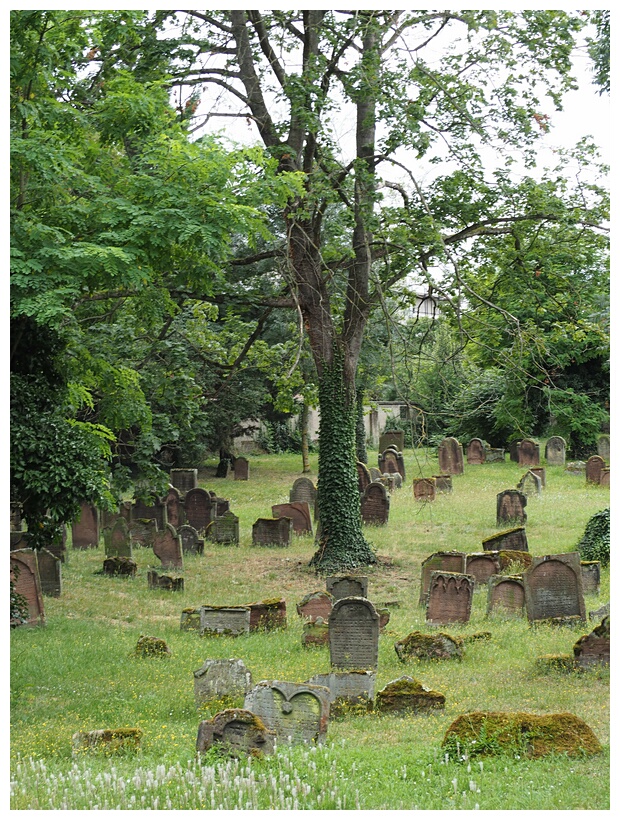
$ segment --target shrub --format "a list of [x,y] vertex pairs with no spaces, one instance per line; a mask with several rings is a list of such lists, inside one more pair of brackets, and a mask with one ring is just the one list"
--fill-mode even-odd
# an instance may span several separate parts
[[610,508],[607,508],[593,515],[589,520],[585,528],[584,535],[578,543],[576,548],[580,555],[582,561],[600,561],[602,566],[608,566],[610,561]]

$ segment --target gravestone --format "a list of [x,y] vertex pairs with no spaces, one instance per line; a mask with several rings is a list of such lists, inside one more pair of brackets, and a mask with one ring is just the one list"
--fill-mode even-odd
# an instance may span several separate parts
[[62,592],[61,560],[47,549],[44,548],[37,551],[36,555],[42,594],[51,597],[60,597]]
[[202,721],[199,725],[196,743],[196,752],[200,754],[214,748],[232,757],[262,757],[266,754],[273,754],[275,747],[275,733],[266,728],[258,716],[245,709],[227,709],[218,713],[209,720]]
[[435,500],[436,493],[435,478],[419,478],[413,480],[413,493],[415,501],[423,501],[430,502]]
[[405,446],[405,432],[401,430],[394,430],[390,431],[386,431],[380,435],[378,449],[380,453],[384,452],[387,448],[391,446],[395,447],[397,451],[402,451]]
[[284,599],[280,598],[273,598],[246,604],[250,610],[250,632],[259,631],[268,631],[286,628],[287,623],[286,614],[286,603]]
[[496,511],[496,525],[501,526],[507,523],[513,522],[521,524],[525,524],[527,517],[525,510],[527,503],[527,498],[521,491],[514,489],[507,489],[497,494]]
[[137,574],[137,565],[133,557],[113,555],[106,558],[103,563],[103,571],[105,575],[115,576],[119,575],[133,577]]
[[449,475],[439,475],[431,477],[435,480],[435,486],[436,492],[441,493],[451,493],[453,489],[452,481],[452,477]]
[[239,518],[231,511],[229,510],[220,516],[217,516],[208,529],[208,536],[210,540],[216,543],[230,544],[239,545]]
[[300,477],[294,482],[289,494],[289,498],[290,502],[307,502],[310,509],[313,510],[316,502],[317,490],[311,479],[304,477]]
[[540,465],[539,444],[529,439],[524,439],[519,442],[517,449],[518,459],[519,465]]
[[153,504],[148,504],[140,499],[135,499],[131,507],[130,522],[140,519],[154,519],[157,524],[157,528],[161,530],[165,527],[166,522],[166,505],[159,499],[155,499]]
[[445,706],[445,696],[423,685],[415,679],[409,676],[404,676],[390,682],[381,690],[377,692],[374,705],[375,710],[380,713],[397,714],[418,713],[428,713],[435,710],[443,710]]
[[274,518],[290,518],[293,523],[293,532],[298,535],[312,535],[312,524],[310,510],[309,506],[307,502],[290,502],[287,503],[272,505],[272,514]]
[[221,517],[230,511],[230,500],[218,497],[212,494],[212,501],[215,505],[215,517]]
[[10,572],[11,578],[14,582],[14,588],[16,593],[24,597],[28,606],[27,622],[23,625],[11,620],[11,626],[45,626],[45,617],[40,578],[35,551],[29,548],[10,551]]
[[449,660],[454,659],[461,660],[463,656],[463,642],[461,638],[454,637],[442,632],[431,634],[415,631],[410,633],[403,639],[393,645],[398,658],[403,664],[413,660]]
[[258,716],[268,728],[273,730],[279,743],[297,743],[324,742],[329,718],[330,702],[329,691],[326,687],[309,684],[302,684],[283,681],[261,681],[245,695],[244,707]]
[[153,551],[155,555],[161,562],[163,569],[183,569],[183,556],[181,543],[180,539],[175,530],[170,524],[167,524],[165,529],[161,532],[156,532],[153,541]]
[[302,628],[302,637],[301,642],[304,647],[313,646],[321,646],[329,644],[329,630],[327,621],[320,616],[312,620],[305,621]]
[[564,466],[566,453],[566,441],[560,436],[552,436],[547,441],[545,447],[545,457],[547,465],[552,466]]
[[121,517],[116,520],[110,530],[104,530],[104,535],[105,551],[106,557],[123,557],[132,558],[132,540],[128,525],[125,519]]
[[368,710],[373,703],[376,677],[376,673],[369,671],[361,671],[357,670],[342,672],[332,671],[326,674],[316,674],[305,683],[326,687],[329,691],[330,707],[330,715],[334,716],[345,713],[356,707],[362,707]]
[[530,468],[530,472],[539,477],[541,482],[541,487],[543,490],[546,486],[546,471],[545,467],[540,466],[536,467],[535,465]]
[[370,475],[371,481],[377,481],[381,479],[382,475],[381,471],[376,467],[371,467],[369,471]]
[[389,512],[390,500],[385,486],[379,482],[371,482],[366,489],[361,500],[361,515],[363,523],[367,525],[383,525],[387,523],[389,516]]
[[87,752],[94,752],[101,753],[106,757],[117,754],[134,753],[140,746],[143,731],[137,727],[124,727],[112,729],[102,729],[75,732],[72,736],[72,751],[74,755],[81,755]]
[[184,554],[198,554],[202,555],[204,551],[204,540],[200,538],[196,529],[189,525],[186,524],[179,527],[176,534],[180,537],[182,552]]
[[485,451],[485,463],[505,463],[505,448],[495,448],[487,447]]
[[207,491],[201,488],[195,488],[188,491],[185,496],[184,507],[185,519],[187,523],[193,527],[201,534],[205,532],[208,526],[214,518],[214,505],[211,497]]
[[473,553],[465,555],[465,574],[470,575],[474,578],[477,586],[486,585],[490,577],[499,573],[500,567],[497,553],[486,551],[482,553]]
[[509,457],[510,461],[519,462],[519,448],[520,440],[515,440],[509,443]]
[[404,480],[405,478],[405,473],[404,460],[401,452],[398,452],[390,448],[388,448],[378,456],[378,464],[379,468],[383,474],[388,473],[388,474],[399,473]]
[[200,708],[203,704],[227,698],[243,698],[252,687],[252,675],[241,659],[207,659],[199,670],[194,671],[194,695],[196,707]]
[[501,551],[499,550],[523,551],[528,552],[528,545],[525,527],[518,527],[506,530],[488,537],[482,541],[483,550],[488,551]]
[[583,592],[579,552],[533,557],[530,567],[523,573],[526,611],[529,621],[577,616],[586,621],[586,615]]
[[81,509],[79,518],[73,523],[71,528],[72,534],[72,547],[78,549],[84,549],[98,546],[100,534],[99,521],[99,511],[95,506],[83,502],[80,506]]
[[493,575],[488,579],[487,586],[488,591],[487,604],[487,615],[495,612],[508,616],[522,617],[524,613],[525,599],[523,579],[515,576]]
[[610,487],[610,468],[604,466],[601,470],[599,482],[600,486],[606,487]]
[[368,467],[363,462],[357,461],[356,463],[356,467],[358,478],[358,488],[361,495],[372,480]]
[[306,594],[296,606],[297,612],[304,620],[313,621],[320,617],[327,622],[333,606],[334,598],[329,592],[323,591],[319,591]]
[[426,605],[432,572],[437,571],[443,571],[453,573],[464,573],[465,567],[465,554],[460,552],[452,551],[442,551],[431,554],[421,563],[421,581],[419,603],[420,606]]
[[585,470],[586,474],[586,482],[596,484],[600,484],[600,478],[602,469],[606,466],[604,461],[599,455],[594,455],[587,459]]
[[170,470],[170,482],[174,488],[178,490],[181,495],[185,495],[190,490],[198,487],[198,468],[193,469],[174,469]]
[[464,470],[463,448],[456,438],[452,437],[447,437],[441,441],[438,447],[438,453],[439,467],[442,474],[457,475],[463,474]]
[[607,615],[602,621],[590,634],[582,636],[576,643],[573,648],[574,657],[578,668],[588,668],[600,665],[610,666],[610,619]]
[[360,597],[348,597],[335,601],[329,620],[329,637],[330,661],[332,668],[345,669],[376,670],[378,665],[379,615],[370,601]]
[[195,631],[200,632],[200,608],[186,608],[181,612],[180,629],[184,631]]
[[332,597],[334,602],[343,598],[356,597],[367,598],[368,582],[368,578],[364,576],[345,575],[347,576],[328,576],[326,579],[326,589],[328,594]]
[[538,475],[529,470],[521,478],[517,485],[517,489],[521,491],[527,498],[534,496],[540,496],[542,491],[542,482]]
[[291,543],[293,528],[293,524],[292,519],[285,517],[274,519],[260,518],[255,521],[252,527],[252,546],[266,546],[289,547]]
[[249,461],[244,457],[240,456],[240,457],[235,458],[233,466],[234,472],[234,481],[245,480],[249,480]]
[[431,572],[426,612],[426,623],[444,624],[457,622],[462,623],[469,621],[475,584],[474,577],[465,574],[435,571]]
[[600,561],[581,561],[582,583],[583,595],[598,595],[600,592],[600,569],[601,565]]
[[597,453],[605,462],[609,462],[610,458],[610,437],[607,433],[603,435],[599,436],[597,444]]
[[183,577],[174,577],[166,575],[159,575],[157,571],[153,570],[147,570],[147,581],[149,589],[162,589],[168,591],[184,591],[184,581]]
[[170,487],[167,492],[164,498],[164,502],[166,507],[166,521],[177,530],[184,524],[184,511],[179,491],[174,487]]
[[158,531],[157,523],[155,519],[150,519],[144,518],[142,519],[135,519],[130,522],[129,526],[129,530],[131,537],[133,546],[148,547],[152,547],[154,541],[155,535]]
[[467,449],[467,464],[478,465],[485,463],[486,459],[486,448],[484,442],[478,438],[473,438],[469,443]]
[[250,608],[243,606],[230,607],[224,606],[211,606],[205,605],[200,607],[200,636],[217,636],[221,635],[234,637],[244,634],[249,634],[250,626]]

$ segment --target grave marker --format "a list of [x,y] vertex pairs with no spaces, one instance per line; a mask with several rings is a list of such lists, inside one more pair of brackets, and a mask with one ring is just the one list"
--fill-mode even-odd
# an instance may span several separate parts
[[357,461],[356,463],[356,467],[358,478],[358,488],[361,495],[372,480],[368,467],[363,462]]
[[10,551],[10,572],[11,578],[14,582],[14,588],[16,593],[24,597],[28,606],[28,618],[26,624],[20,624],[12,621],[12,626],[45,626],[45,616],[38,565],[34,550],[28,548]]
[[391,446],[395,447],[398,452],[404,450],[405,444],[405,432],[401,430],[393,430],[391,431],[386,431],[380,436],[379,440],[378,451],[381,453]]
[[200,708],[203,704],[224,698],[243,698],[252,687],[252,676],[242,659],[207,659],[199,670],[194,671],[194,694],[196,707]]
[[465,574],[473,576],[476,586],[486,585],[490,577],[499,573],[500,567],[498,557],[496,552],[486,551],[482,553],[473,553],[465,555]]
[[473,438],[469,443],[467,449],[467,464],[478,465],[485,463],[486,459],[486,448],[484,442],[478,438]]
[[500,532],[486,538],[482,542],[483,550],[488,551],[498,551],[502,550],[521,551],[528,552],[528,545],[525,527],[518,527]]
[[600,486],[606,487],[610,487],[610,468],[604,466],[601,470],[599,482]]
[[415,501],[430,502],[435,500],[436,492],[435,478],[419,478],[413,480],[413,493]]
[[327,592],[332,598],[334,602],[343,598],[352,597],[356,597],[367,598],[368,582],[368,578],[364,576],[345,575],[347,576],[328,576],[326,579],[326,588]]
[[453,489],[452,481],[452,477],[449,475],[439,475],[431,477],[435,479],[435,486],[436,492],[441,493],[451,493]]
[[523,580],[515,576],[506,576],[497,574],[490,577],[487,583],[488,594],[487,603],[487,614],[497,612],[501,614],[520,617],[524,615],[525,597]]
[[548,465],[553,466],[564,466],[565,462],[566,448],[566,441],[560,436],[552,436],[547,441],[545,447],[545,459]]
[[198,472],[197,468],[191,469],[180,469],[170,469],[170,482],[174,488],[176,488],[181,495],[185,495],[190,490],[198,487]]
[[378,665],[379,615],[370,601],[360,597],[348,597],[335,601],[329,620],[329,634],[330,662],[332,667],[342,669],[376,670]]
[[184,509],[186,522],[200,533],[203,534],[214,517],[214,504],[208,492],[201,488],[195,488],[188,491],[185,496]]
[[228,709],[220,712],[209,720],[202,721],[199,725],[196,743],[196,750],[198,754],[205,752],[214,747],[218,749],[232,757],[250,756],[259,758],[266,754],[272,754],[274,750],[275,733],[266,728],[258,716],[245,709]]
[[377,694],[375,700],[375,710],[381,713],[399,714],[416,713],[426,713],[436,710],[443,710],[445,706],[445,696],[423,685],[415,679],[409,676],[404,676],[390,682],[381,690]]
[[420,606],[426,605],[432,572],[437,571],[443,571],[453,573],[464,573],[465,567],[465,554],[460,552],[452,551],[442,551],[431,554],[423,561],[421,567],[421,581],[419,603]]
[[184,511],[179,491],[174,487],[170,487],[167,492],[164,498],[164,502],[166,507],[166,521],[177,530],[184,524]]
[[42,594],[51,597],[60,597],[62,592],[61,560],[46,548],[37,550],[36,555]]
[[135,519],[130,522],[129,527],[129,532],[131,536],[133,546],[148,547],[152,547],[154,542],[154,537],[158,530],[156,519],[150,519],[144,518],[142,519]]
[[184,591],[184,581],[183,577],[174,577],[166,575],[159,575],[157,571],[153,570],[147,570],[147,581],[149,589],[161,589],[169,591]]
[[518,462],[519,460],[518,447],[519,449],[520,440],[515,440],[509,443],[509,455],[510,461]]
[[239,545],[239,518],[231,511],[229,510],[220,516],[217,516],[210,526],[208,533],[208,538],[216,543],[232,544]]
[[604,461],[599,455],[594,455],[587,459],[585,470],[586,472],[586,483],[600,484],[601,471],[606,466]]
[[581,561],[582,583],[583,595],[598,595],[600,592],[600,569],[601,565],[600,561]]
[[284,599],[280,598],[273,598],[246,604],[250,610],[250,631],[268,631],[286,628],[287,623],[286,612],[286,603]]
[[386,473],[390,474],[399,473],[404,480],[405,476],[405,470],[403,457],[401,452],[397,452],[389,447],[383,453],[378,456],[378,465],[383,475]]
[[249,461],[244,457],[240,456],[240,457],[235,458],[233,466],[234,472],[234,481],[243,480],[249,480]]
[[131,557],[114,555],[105,559],[103,563],[103,571],[105,575],[115,576],[119,575],[132,577],[136,575],[137,571],[137,564]]
[[296,479],[289,494],[289,498],[290,502],[307,502],[310,509],[314,510],[314,507],[316,502],[317,490],[311,479],[305,477],[301,477]]
[[525,494],[515,489],[508,489],[497,494],[496,511],[496,525],[501,526],[507,523],[513,522],[521,524],[525,524],[527,517],[525,510],[527,503],[527,498]]
[[543,490],[546,486],[546,471],[545,467],[539,466],[533,466],[530,468],[530,472],[539,477],[541,482],[541,487]]
[[599,436],[597,444],[597,453],[605,462],[609,462],[610,458],[610,437],[608,434],[604,434]]
[[275,519],[260,518],[255,521],[252,527],[252,546],[266,546],[289,547],[291,542],[293,527],[292,519],[287,517],[283,517]]
[[542,491],[542,483],[540,477],[530,470],[528,470],[521,478],[517,485],[517,489],[519,490],[528,498],[532,496],[540,496]]
[[170,524],[167,524],[165,529],[161,532],[155,533],[153,541],[153,551],[155,555],[161,562],[163,569],[183,569],[183,556],[181,543],[180,539],[175,530]]
[[211,606],[205,605],[200,607],[200,636],[215,636],[223,635],[235,637],[244,634],[249,634],[250,626],[250,608],[243,606],[230,607],[224,606]]
[[427,623],[443,624],[459,622],[466,623],[470,617],[475,581],[473,577],[465,574],[433,571],[430,578],[426,616]]
[[462,445],[453,437],[447,437],[438,445],[438,457],[440,470],[442,474],[457,475],[463,474],[464,470]]
[[309,684],[301,684],[283,681],[261,681],[248,692],[245,697],[244,707],[258,716],[266,726],[274,731],[278,742],[283,743],[296,743],[323,742],[326,736],[330,704],[329,691],[326,687]]
[[166,519],[166,505],[159,499],[155,499],[153,504],[149,505],[140,499],[135,499],[131,507],[130,516],[130,522],[140,519],[154,519],[157,524],[157,529],[162,530],[167,522]]
[[83,502],[80,506],[81,509],[79,518],[73,523],[71,528],[72,534],[72,547],[78,549],[84,549],[98,546],[100,534],[99,523],[99,510],[93,505]]
[[180,539],[182,552],[184,554],[198,554],[202,555],[204,551],[204,540],[200,538],[196,529],[190,525],[184,524],[177,530],[177,534]]
[[307,683],[325,687],[329,690],[330,708],[330,714],[334,716],[348,711],[353,707],[361,706],[369,709],[374,698],[376,673],[369,671],[355,671],[341,672],[333,671],[326,674],[318,674],[308,679]]
[[389,512],[390,500],[385,486],[379,482],[371,482],[366,489],[361,500],[361,515],[363,523],[367,525],[375,525],[379,526],[387,523],[389,516]]
[[312,524],[310,510],[309,506],[307,502],[290,502],[282,504],[272,505],[272,514],[274,518],[290,518],[293,523],[293,532],[298,535],[312,535]]
[[610,665],[610,621],[609,616],[605,616],[600,624],[590,633],[581,637],[573,647],[574,657],[577,664],[580,668],[587,668],[599,665]]
[[540,465],[539,444],[529,439],[523,439],[518,445],[517,449],[518,461],[519,465]]
[[527,618],[531,621],[577,616],[586,621],[586,616],[582,583],[580,557],[578,552],[533,557],[530,567],[523,573]]
[[114,523],[111,529],[104,530],[105,553],[107,557],[132,557],[132,539],[127,522],[124,518],[119,517]]
[[326,622],[330,615],[334,600],[333,596],[328,592],[322,591],[318,591],[307,594],[296,606],[297,612],[304,620],[313,621],[320,617]]
[[505,463],[505,452],[504,448],[495,448],[487,447],[485,451],[485,463]]

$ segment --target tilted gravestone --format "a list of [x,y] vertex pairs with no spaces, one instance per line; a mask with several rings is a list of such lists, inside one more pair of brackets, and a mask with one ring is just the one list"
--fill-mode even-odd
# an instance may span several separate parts
[[358,488],[361,495],[372,480],[368,467],[363,463],[357,460],[356,464],[356,468],[358,477]]
[[519,442],[517,449],[518,459],[519,465],[539,465],[540,463],[539,444],[530,439],[524,439]]
[[580,558],[578,552],[533,557],[530,567],[523,574],[526,610],[528,621],[534,621],[577,616],[586,621],[586,614],[583,593]]
[[605,467],[601,469],[599,482],[600,486],[606,487],[610,487],[610,468]]
[[93,505],[82,502],[80,506],[81,507],[80,516],[72,525],[71,529],[72,533],[72,544],[73,548],[84,549],[98,546],[100,534],[99,510]]
[[601,565],[600,561],[581,561],[582,581],[583,595],[598,595],[600,592],[600,569]]
[[435,481],[435,486],[436,492],[441,493],[451,493],[453,489],[452,481],[452,477],[449,475],[437,475],[432,477]]
[[463,448],[456,438],[452,437],[447,437],[441,441],[438,447],[438,451],[439,467],[442,474],[457,475],[463,474],[464,470]]
[[542,491],[542,482],[538,475],[537,475],[529,469],[521,478],[517,485],[517,489],[521,491],[526,497],[540,496]]
[[239,607],[213,606],[204,605],[200,607],[200,636],[214,636],[218,635],[237,636],[250,633],[250,608],[243,606]]
[[543,490],[546,486],[546,471],[545,467],[539,466],[533,466],[529,469],[534,475],[538,476],[541,482],[541,487]]
[[484,442],[478,438],[473,438],[469,443],[467,449],[467,464],[478,465],[485,463],[486,459],[486,448]]
[[361,515],[363,523],[367,525],[383,525],[387,523],[389,516],[390,499],[386,487],[379,482],[371,482],[366,489],[361,500]]
[[10,574],[13,581],[15,592],[25,598],[28,608],[27,621],[24,625],[11,620],[12,626],[30,626],[45,625],[45,616],[38,565],[34,550],[28,548],[10,551]]
[[596,484],[600,484],[601,470],[606,467],[604,459],[597,455],[589,457],[586,463],[586,482]]
[[155,533],[153,544],[153,551],[155,555],[161,562],[163,568],[168,569],[172,568],[179,569],[183,569],[183,555],[181,541],[174,528],[169,523],[162,532]]
[[527,498],[521,491],[514,489],[507,489],[497,494],[496,509],[496,525],[501,526],[504,524],[512,522],[521,524],[525,524],[527,517],[525,510],[527,503]]
[[576,643],[573,648],[574,656],[577,666],[581,668],[587,668],[599,665],[610,665],[610,619],[607,615],[599,625],[590,633],[581,637]]
[[488,591],[487,604],[487,615],[496,612],[504,615],[522,617],[524,613],[525,599],[524,584],[521,578],[514,576],[493,575],[488,579],[487,586]]
[[148,547],[152,547],[155,535],[158,531],[157,523],[155,519],[142,518],[144,519],[135,519],[130,522],[129,527],[133,546]]
[[362,706],[369,710],[374,698],[376,672],[355,670],[343,672],[332,671],[326,674],[316,674],[305,683],[326,687],[329,691],[330,705],[330,712],[332,716],[345,713],[353,707]]
[[486,551],[482,553],[472,553],[466,555],[465,566],[465,574],[470,575],[475,579],[476,586],[486,585],[488,580],[491,576],[499,573],[500,567],[497,553],[493,553]]
[[261,681],[245,695],[244,707],[258,716],[266,726],[274,731],[278,742],[283,743],[298,743],[323,742],[326,736],[330,705],[329,691],[326,687],[309,684],[302,684],[283,681]]
[[179,527],[177,534],[181,541],[181,546],[183,554],[198,554],[202,555],[204,551],[204,540],[200,538],[196,529],[189,525],[186,524]]
[[442,551],[431,554],[423,561],[421,567],[421,581],[419,601],[420,606],[426,605],[430,582],[432,572],[437,571],[464,573],[465,567],[465,554],[460,552],[452,551]]
[[174,577],[166,575],[160,575],[156,570],[147,570],[147,581],[149,589],[162,589],[168,591],[184,591],[184,581],[183,577]]
[[312,525],[310,509],[307,502],[291,502],[287,503],[272,505],[272,514],[274,518],[281,518],[286,517],[291,519],[293,523],[293,532],[298,535],[312,535]]
[[435,478],[419,478],[413,480],[413,493],[415,501],[424,501],[429,502],[435,500],[436,492]]
[[277,519],[260,518],[255,521],[252,527],[252,546],[266,546],[289,547],[291,543],[293,528],[293,524],[292,519],[286,517],[276,518]]
[[345,669],[376,670],[378,665],[379,616],[371,602],[361,597],[349,597],[335,601],[329,620],[329,637],[330,661],[332,668]]
[[382,474],[378,467],[371,467],[369,471],[370,475],[371,481],[375,481],[379,480],[382,476]]
[[332,597],[334,601],[349,597],[356,597],[367,598],[368,582],[368,578],[364,576],[345,575],[347,576],[328,576],[326,579],[326,589],[328,594]]
[[275,733],[271,730],[267,729],[259,717],[246,709],[227,709],[218,713],[209,720],[202,721],[199,725],[196,746],[197,753],[201,754],[212,748],[216,748],[221,752],[232,757],[261,757],[266,754],[272,754],[275,748]]
[[104,529],[104,535],[105,551],[106,557],[132,557],[132,538],[125,518],[118,518],[114,523],[111,529]]
[[387,448],[391,446],[395,447],[397,451],[402,451],[405,446],[405,432],[402,430],[395,430],[391,431],[387,431],[380,435],[378,449],[380,453],[384,452]]
[[243,698],[252,687],[252,675],[241,659],[207,659],[199,670],[194,671],[194,695],[196,707],[200,708],[203,704],[225,698]]
[[304,620],[313,621],[320,617],[327,623],[333,605],[334,599],[332,595],[325,591],[318,591],[307,594],[296,606],[297,612]]
[[464,623],[469,621],[475,584],[474,577],[464,574],[435,571],[431,573],[426,612],[426,623],[444,624],[457,622]]
[[170,487],[163,499],[166,506],[166,521],[177,530],[184,524],[184,514],[183,503],[179,491],[174,487]]
[[216,543],[234,544],[239,545],[239,517],[235,515],[232,511],[229,510],[222,515],[215,518],[208,530],[208,539]]
[[610,437],[608,434],[604,434],[599,437],[597,443],[597,451],[598,455],[604,459],[604,461],[608,462],[610,458]]
[[192,469],[172,469],[170,472],[170,482],[174,488],[178,490],[181,495],[185,495],[190,490],[198,487],[198,471],[197,467]]
[[211,522],[214,519],[215,513],[213,500],[207,491],[201,488],[195,488],[188,491],[185,496],[184,506],[185,518],[186,522],[200,533],[204,533]]
[[495,448],[487,447],[485,451],[485,463],[505,463],[505,448]]
[[552,436],[547,441],[545,447],[545,459],[548,466],[564,466],[566,455],[566,442],[562,436]]
[[488,537],[482,541],[483,550],[488,551],[511,550],[523,551],[528,552],[528,545],[525,527],[516,527],[500,532]]
[[44,548],[37,551],[36,555],[42,594],[51,597],[60,597],[62,592],[62,578],[61,569],[62,561],[48,550]]
[[244,457],[240,456],[240,457],[235,458],[233,466],[234,474],[234,481],[243,480],[249,480],[249,461]]

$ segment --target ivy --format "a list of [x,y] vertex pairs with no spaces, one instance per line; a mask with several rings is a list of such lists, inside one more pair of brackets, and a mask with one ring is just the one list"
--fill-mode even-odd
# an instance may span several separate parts
[[600,561],[603,567],[608,566],[610,561],[610,507],[598,512],[591,517],[586,525],[584,533],[576,548],[580,555],[582,561]]

